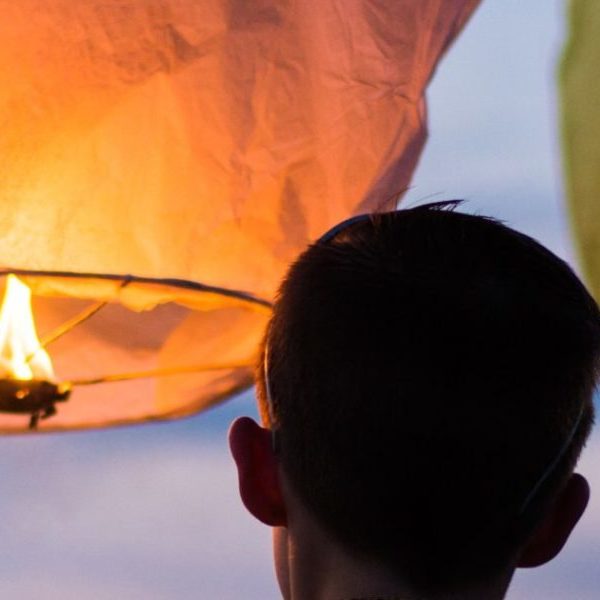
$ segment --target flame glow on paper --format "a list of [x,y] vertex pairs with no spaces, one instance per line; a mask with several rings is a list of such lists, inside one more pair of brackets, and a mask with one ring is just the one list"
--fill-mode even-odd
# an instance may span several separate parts
[[7,276],[5,293],[0,310],[0,377],[22,380],[38,379],[52,381],[54,376],[51,360],[48,354],[41,346],[37,334],[31,307],[31,293],[29,287],[12,274]]

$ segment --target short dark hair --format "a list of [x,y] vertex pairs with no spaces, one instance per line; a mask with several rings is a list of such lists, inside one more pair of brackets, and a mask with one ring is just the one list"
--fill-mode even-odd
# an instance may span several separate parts
[[[348,550],[392,564],[418,590],[431,592],[482,580],[506,569],[516,551],[537,524],[544,508],[570,476],[593,423],[593,396],[600,352],[600,316],[596,303],[567,264],[531,238],[492,219],[456,212],[456,201],[379,214],[351,223],[324,241],[313,244],[293,264],[281,286],[263,345],[268,348],[269,405],[264,383],[264,359],[258,364],[258,403],[265,421],[274,428],[283,469],[299,497],[320,523]],[[565,444],[569,445],[522,514],[523,500]]]

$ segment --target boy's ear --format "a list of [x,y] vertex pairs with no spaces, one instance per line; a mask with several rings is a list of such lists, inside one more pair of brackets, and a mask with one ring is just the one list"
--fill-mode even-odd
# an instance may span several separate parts
[[522,550],[516,567],[527,568],[539,566],[551,560],[561,551],[571,532],[584,512],[588,503],[590,495],[590,488],[588,482],[582,475],[575,473],[571,477],[535,532]]
[[273,451],[271,430],[261,427],[253,420],[247,417],[242,417],[235,420],[230,427],[229,436],[229,444],[231,452],[237,467],[240,495],[245,506],[252,515],[265,524],[272,526],[286,526],[287,520],[285,506],[279,482],[278,471],[278,463]]

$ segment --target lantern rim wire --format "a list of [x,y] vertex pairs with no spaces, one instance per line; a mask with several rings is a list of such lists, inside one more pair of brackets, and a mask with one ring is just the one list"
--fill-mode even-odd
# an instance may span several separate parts
[[160,377],[191,373],[196,373],[223,370],[229,370],[252,367],[252,364],[246,363],[219,363],[215,364],[182,366],[167,368],[160,368],[143,371],[115,374],[86,379],[76,379],[64,382],[71,387],[93,385],[103,383],[117,382],[155,377]]
[[[9,395],[0,393],[0,407],[0,412],[21,413],[30,413],[29,430],[36,429],[40,419],[45,419],[56,414],[55,402],[68,401],[73,387],[85,386],[183,374],[249,368],[252,364],[240,362],[203,365],[194,365],[152,369],[143,371],[119,373],[84,379],[67,380],[57,383],[40,379],[24,380],[6,378],[0,379],[0,386],[11,386]],[[117,275],[12,269],[0,271],[0,277],[8,275],[87,278],[121,280],[120,291],[133,282],[162,284],[200,291],[218,293],[253,302],[271,309],[272,303],[243,292],[210,286],[180,279],[157,279],[127,275]],[[42,338],[38,347],[24,359],[28,363],[42,350],[94,316],[110,303],[108,299],[90,305],[78,314],[64,322]],[[22,401],[28,399],[22,406],[15,405],[14,401]]]
[[211,285],[180,278],[157,278],[127,274],[117,274],[63,271],[26,269],[0,267],[0,276],[7,276],[11,274],[24,277],[36,277],[78,279],[93,279],[111,281],[125,281],[129,284],[133,283],[163,285],[193,291],[212,293],[245,301],[269,309],[273,307],[272,302],[245,291]]

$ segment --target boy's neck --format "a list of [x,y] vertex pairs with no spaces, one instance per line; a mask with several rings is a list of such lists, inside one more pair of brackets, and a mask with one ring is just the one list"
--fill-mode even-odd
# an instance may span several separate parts
[[503,600],[514,572],[507,573],[504,577],[476,588],[432,596],[423,595],[410,588],[398,575],[375,560],[371,561],[351,556],[328,538],[310,519],[293,522],[289,528],[277,528],[274,532],[274,546],[277,569],[284,600]]

